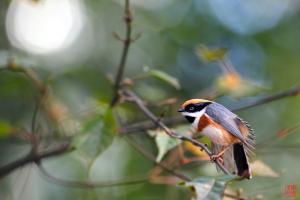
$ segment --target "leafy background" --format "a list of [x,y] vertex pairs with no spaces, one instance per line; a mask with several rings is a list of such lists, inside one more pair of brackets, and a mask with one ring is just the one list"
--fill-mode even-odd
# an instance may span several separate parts
[[[71,137],[72,147],[67,153],[42,160],[43,166],[48,173],[65,180],[102,182],[127,178],[132,181],[136,177],[145,177],[145,181],[139,184],[128,184],[123,186],[86,188],[82,187],[70,187],[46,178],[34,163],[20,167],[0,180],[0,199],[162,199],[190,199],[194,194],[184,186],[194,186],[199,195],[203,195],[201,184],[213,185],[212,193],[206,198],[213,199],[221,199],[224,181],[233,177],[220,177],[213,164],[206,161],[194,162],[181,167],[179,171],[195,180],[179,186],[176,181],[172,184],[163,184],[153,177],[147,178],[155,164],[137,151],[119,133],[123,125],[143,121],[147,119],[134,105],[126,103],[118,104],[113,110],[107,109],[113,94],[113,85],[111,79],[116,73],[123,44],[114,37],[113,32],[124,36],[123,1],[88,0],[81,2],[87,19],[86,25],[80,35],[70,47],[50,54],[43,55],[35,54],[13,47],[8,40],[5,19],[11,1],[1,1],[0,46],[0,60],[1,68],[11,67],[33,70],[42,82],[47,83],[49,89],[46,101],[47,108],[40,108],[36,121],[36,133],[42,141],[41,149],[50,148],[61,140]],[[192,97],[213,96],[216,101],[233,108],[289,88],[299,84],[300,62],[299,58],[300,44],[298,37],[300,32],[299,19],[299,1],[258,1],[186,0],[142,1],[132,0],[131,4],[133,19],[133,35],[142,35],[131,44],[124,75],[130,87],[146,101],[149,109],[161,117],[178,116],[176,111],[181,102]],[[228,184],[225,191],[247,199],[284,199],[284,188],[290,184],[300,185],[300,161],[298,157],[300,141],[298,128],[300,111],[299,97],[296,96],[242,110],[237,113],[251,124],[255,131],[258,142],[253,180],[233,181]],[[17,70],[0,70],[0,137],[1,147],[0,167],[24,156],[31,150],[31,143],[24,138],[31,129],[32,117],[40,91],[27,75]],[[161,130],[145,130],[130,134],[130,138],[153,155],[158,155],[157,161],[162,161],[179,141],[170,141]],[[225,61],[233,64],[237,73],[227,76],[222,70]],[[183,144],[190,153],[202,158],[206,156],[187,144]],[[171,127],[182,132],[188,129],[187,124],[173,123]]]

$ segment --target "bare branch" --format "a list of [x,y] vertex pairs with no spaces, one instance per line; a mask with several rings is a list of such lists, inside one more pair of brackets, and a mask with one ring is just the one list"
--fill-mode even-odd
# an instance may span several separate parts
[[[127,98],[128,101],[134,102],[145,115],[157,126],[164,130],[166,134],[167,134],[171,137],[184,141],[186,141],[190,142],[194,145],[197,146],[203,150],[210,156],[212,156],[212,154],[210,150],[208,149],[206,145],[201,143],[196,140],[186,136],[182,135],[180,135],[171,130],[145,106],[142,100],[134,93],[131,91],[127,90],[122,92],[125,98]],[[223,166],[219,160],[220,159],[218,159],[214,161],[219,168],[226,174],[230,174],[230,172]]]
[[248,104],[238,107],[231,109],[234,111],[238,111],[254,107],[256,106],[265,104],[271,102],[275,101],[288,97],[296,96],[300,94],[300,86],[296,86],[288,89],[274,94],[266,97],[264,97],[253,102]]
[[[288,97],[296,96],[300,94],[300,86],[296,86],[296,87],[291,88],[274,94],[266,97],[263,97],[253,102],[234,108],[230,109],[233,111],[239,111],[250,108],[268,103],[282,99]],[[145,121],[132,124],[120,128],[119,132],[122,134],[141,132],[149,129],[153,129],[157,128],[157,124],[153,124],[151,120],[147,120],[149,121]],[[186,121],[183,117],[179,116],[175,116],[163,119],[162,118],[162,122],[168,126],[176,125],[181,124],[186,122]]]
[[130,10],[130,4],[129,0],[125,0],[124,15],[124,19],[126,27],[126,34],[125,39],[121,39],[118,35],[117,37],[120,38],[124,45],[123,44],[123,48],[117,73],[114,83],[114,91],[113,98],[110,104],[112,106],[113,106],[118,102],[119,98],[119,93],[118,93],[122,82],[122,78],[124,73],[124,70],[130,45],[132,41],[131,36],[132,32],[132,28],[131,26],[133,18]]
[[30,163],[37,163],[41,160],[46,158],[55,156],[60,155],[68,151],[69,150],[70,142],[71,141],[65,141],[58,145],[57,145],[49,150],[42,152],[38,153],[40,152],[33,153],[32,151],[26,156],[10,163],[0,167],[0,178],[10,173],[16,169]]

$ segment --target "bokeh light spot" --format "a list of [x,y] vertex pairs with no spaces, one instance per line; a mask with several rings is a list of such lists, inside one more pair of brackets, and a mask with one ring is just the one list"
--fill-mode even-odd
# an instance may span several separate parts
[[287,10],[289,1],[271,0],[254,0],[250,1],[230,0],[216,0],[212,1],[208,1],[212,12],[221,23],[233,31],[242,34],[250,34],[265,30],[274,27],[279,21]]
[[35,54],[48,54],[65,48],[69,46],[79,34],[82,28],[84,20],[84,17],[81,11],[81,3],[77,0],[42,0],[38,1],[26,0],[13,0],[11,3],[6,16],[6,28],[8,37],[13,46]]

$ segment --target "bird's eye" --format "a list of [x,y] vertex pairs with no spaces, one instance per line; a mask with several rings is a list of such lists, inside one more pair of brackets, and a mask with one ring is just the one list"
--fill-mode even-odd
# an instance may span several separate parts
[[194,111],[195,109],[194,105],[193,107],[192,105],[189,109],[189,111]]

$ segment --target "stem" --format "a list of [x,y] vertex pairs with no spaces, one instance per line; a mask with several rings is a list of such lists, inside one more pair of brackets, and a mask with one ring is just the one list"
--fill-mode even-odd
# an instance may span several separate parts
[[118,94],[121,84],[124,72],[126,62],[129,49],[131,42],[131,38],[132,28],[131,26],[133,18],[132,17],[130,9],[130,4],[129,0],[125,0],[124,17],[124,19],[126,27],[126,35],[124,40],[122,40],[124,45],[123,44],[123,48],[120,61],[118,68],[117,74],[114,82],[114,91],[113,98],[110,104],[112,106],[113,106],[117,103],[119,98],[119,94]]

